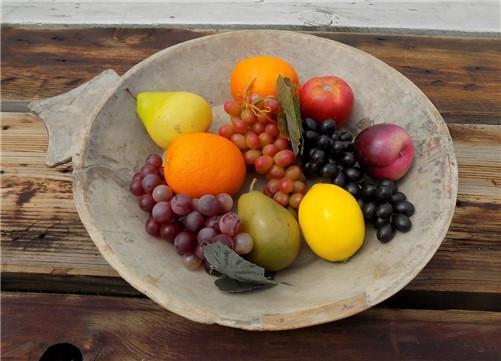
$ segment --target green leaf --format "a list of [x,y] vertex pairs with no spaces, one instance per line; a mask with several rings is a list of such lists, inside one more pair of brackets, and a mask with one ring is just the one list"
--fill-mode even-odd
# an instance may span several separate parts
[[205,246],[203,250],[205,258],[214,269],[220,273],[234,280],[247,283],[260,284],[276,284],[276,282],[265,277],[265,269],[244,259],[235,252],[224,245],[220,243],[213,243]]
[[236,293],[247,292],[263,288],[267,288],[275,286],[275,284],[258,284],[254,283],[242,282],[238,281],[223,275],[215,281],[215,285],[222,291],[232,293]]
[[[278,125],[282,134],[287,133],[293,149],[295,155],[302,154],[303,150],[302,125],[300,110],[300,105],[295,84],[292,83],[289,78],[285,77],[279,76],[277,80],[277,97],[281,107],[281,112],[278,117]],[[286,128],[288,132],[284,132]]]
[[223,276],[218,271],[207,262],[204,262],[204,268],[206,272],[207,273],[212,276],[214,276],[218,277]]

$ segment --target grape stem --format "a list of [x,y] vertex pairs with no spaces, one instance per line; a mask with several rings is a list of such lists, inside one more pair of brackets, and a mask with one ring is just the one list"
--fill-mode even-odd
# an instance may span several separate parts
[[245,109],[249,109],[253,112],[255,116],[262,114],[266,115],[271,112],[271,108],[269,107],[264,108],[266,109],[261,109],[257,107],[257,105],[266,99],[271,99],[269,98],[275,99],[275,97],[271,96],[267,96],[261,97],[256,100],[253,102],[250,101],[250,94],[252,87],[253,83],[255,82],[256,78],[254,78],[248,85],[245,90],[244,93],[244,97],[243,108]]
[[254,78],[247,86],[244,91],[244,99],[246,103],[250,95],[250,91],[252,87],[253,84],[257,78]]

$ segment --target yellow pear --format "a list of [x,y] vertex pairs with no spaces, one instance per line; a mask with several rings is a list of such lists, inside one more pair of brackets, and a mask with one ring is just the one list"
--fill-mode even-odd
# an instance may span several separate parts
[[137,113],[148,133],[154,142],[163,149],[167,149],[174,139],[181,134],[204,132],[208,130],[212,122],[212,113],[210,105],[205,99],[194,93],[181,91],[179,92],[142,92],[137,95]]

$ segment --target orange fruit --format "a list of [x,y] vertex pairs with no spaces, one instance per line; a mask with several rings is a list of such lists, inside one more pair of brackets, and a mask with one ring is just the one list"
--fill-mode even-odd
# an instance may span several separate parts
[[299,82],[298,77],[293,67],[285,61],[279,58],[271,56],[254,56],[242,60],[235,66],[231,74],[230,84],[232,95],[236,100],[240,100],[244,97],[246,89],[253,81],[250,93],[255,93],[261,96],[276,96],[276,82],[279,75],[290,78],[292,82],[299,86]]
[[164,157],[164,175],[167,183],[174,192],[186,194],[194,198],[207,194],[227,193],[234,195],[239,191],[245,179],[246,167],[244,159],[239,149],[229,140],[219,135],[207,133],[192,133],[179,136],[175,139],[166,151]]

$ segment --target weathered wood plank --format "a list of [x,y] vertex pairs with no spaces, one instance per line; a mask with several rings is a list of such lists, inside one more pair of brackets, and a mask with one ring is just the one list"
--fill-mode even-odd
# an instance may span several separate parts
[[[459,191],[456,211],[450,228],[446,238],[439,250],[422,272],[407,288],[413,290],[462,291],[465,286],[472,292],[493,292],[501,294],[501,263],[498,259],[501,255],[500,239],[501,229],[501,157],[500,152],[501,126],[483,126],[450,124],[449,129],[453,138],[456,155],[458,160],[459,180]],[[477,278],[482,273],[482,282]]]
[[[214,33],[214,29],[197,31],[165,29],[118,29],[112,28],[90,29],[35,29],[4,27],[2,33],[2,88],[4,101],[23,101],[52,96],[68,91],[89,80],[105,69],[111,68],[122,74],[134,65],[152,54],[167,47],[187,40]],[[448,121],[459,121],[491,123],[501,123],[501,40],[494,38],[432,37],[344,33],[315,33],[313,34],[342,42],[370,53],[399,70],[421,88]]]
[[197,324],[162,309],[148,299],[44,294],[3,293],[2,298],[2,356],[6,361],[37,360],[49,346],[62,342],[71,343],[80,349],[84,360],[118,360],[122,361],[145,360],[301,360],[407,360],[420,361],[439,360],[492,361],[501,359],[501,345],[498,340],[501,329],[501,313],[472,311],[453,311],[372,309],[347,319],[313,327],[285,332],[250,332],[211,325]]
[[474,35],[483,34],[494,36],[499,33],[499,2],[492,0],[484,0],[473,3],[457,2],[451,6],[447,1],[402,1],[398,2],[376,1],[345,1],[337,2],[315,1],[296,1],[270,0],[257,2],[253,0],[226,1],[213,3],[205,1],[148,1],[155,4],[151,6],[145,6],[139,1],[111,1],[105,2],[89,0],[76,2],[64,1],[18,1],[6,1],[4,10],[3,23],[16,25],[73,26],[97,26],[188,27],[235,28],[254,27],[296,29],[319,29],[333,31],[356,31],[425,34],[455,34]]
[[[46,132],[41,122],[33,116],[23,113],[3,113],[2,122],[2,225],[2,262],[4,289],[32,289],[35,280],[44,279],[37,290],[61,290],[60,283],[64,281],[71,285],[71,290],[91,292],[136,293],[121,283],[112,281],[117,275],[100,255],[80,222],[73,203],[70,173],[70,164],[50,169],[45,166]],[[499,145],[501,141],[501,126],[449,124],[449,128],[453,137],[459,165],[460,178],[458,204],[454,218],[446,240],[427,266],[405,290],[411,291],[432,292],[480,292],[499,296],[501,292],[501,245],[499,241],[501,230],[501,160],[499,154]]]

